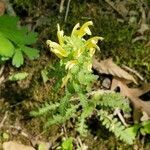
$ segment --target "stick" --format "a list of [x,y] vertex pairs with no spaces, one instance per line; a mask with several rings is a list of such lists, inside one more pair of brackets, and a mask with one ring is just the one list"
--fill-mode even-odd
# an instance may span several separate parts
[[67,20],[69,9],[71,0],[68,0],[68,2],[66,12],[64,21],[66,22]]

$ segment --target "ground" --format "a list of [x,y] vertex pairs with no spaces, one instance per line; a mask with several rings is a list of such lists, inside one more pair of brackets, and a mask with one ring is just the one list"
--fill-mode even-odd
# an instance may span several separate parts
[[[108,2],[110,1],[97,1],[83,0],[82,2],[78,1],[71,1],[67,18],[65,19],[68,1],[65,1],[62,13],[59,12],[60,6],[60,1],[48,0],[43,1],[41,0],[36,1],[32,0],[31,1],[15,0],[14,1],[10,1],[16,14],[20,17],[21,23],[23,25],[28,25],[28,28],[33,30],[39,33],[38,40],[34,46],[40,50],[40,57],[36,60],[32,61],[26,60],[25,65],[18,69],[12,67],[9,62],[6,65],[6,76],[10,70],[11,72],[20,71],[26,71],[30,72],[29,77],[24,80],[16,82],[6,82],[0,85],[0,119],[2,126],[0,126],[1,131],[0,144],[9,140],[21,141],[23,144],[35,146],[38,142],[37,141],[50,142],[52,149],[56,149],[61,143],[63,137],[68,136],[78,137],[78,135],[75,131],[74,127],[69,122],[63,126],[60,125],[51,127],[45,130],[43,129],[44,123],[47,118],[42,117],[40,118],[33,118],[29,116],[30,111],[35,109],[44,103],[50,101],[56,101],[61,96],[62,90],[54,90],[55,81],[52,78],[44,85],[41,75],[41,70],[51,65],[57,61],[56,57],[51,53],[46,45],[46,40],[49,39],[56,41],[57,22],[58,22],[67,35],[70,33],[74,25],[79,22],[82,24],[88,20],[93,20],[94,26],[92,27],[93,35],[99,35],[105,38],[100,44],[101,52],[96,54],[100,60],[110,57],[119,65],[126,65],[140,73],[144,78],[145,83],[150,81],[150,56],[149,36],[150,30],[145,31],[142,33],[137,31],[141,28],[140,23],[143,21],[141,8],[144,5],[145,14],[150,6],[149,1],[138,2],[129,1],[115,4],[115,10]],[[100,125],[97,125],[96,119],[89,120],[89,128],[90,132],[88,136],[82,139],[83,143],[88,146],[89,150],[112,149],[122,150],[127,149],[142,149],[146,150],[150,149],[149,136],[145,136],[145,143],[142,144],[143,137],[138,137],[138,138],[134,146],[130,146],[116,139],[113,134],[109,133],[105,128]],[[146,23],[149,24],[150,20],[147,15]],[[4,138],[4,133],[8,134],[8,138]],[[144,37],[144,40],[138,37]],[[118,10],[120,6],[122,9]]]

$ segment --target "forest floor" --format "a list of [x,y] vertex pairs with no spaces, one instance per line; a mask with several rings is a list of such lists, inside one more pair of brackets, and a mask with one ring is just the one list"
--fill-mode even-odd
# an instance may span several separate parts
[[140,150],[150,150],[150,136],[148,135],[145,137],[139,136],[134,145],[130,146],[116,139],[114,135],[106,130],[103,126],[97,124],[96,119],[89,120],[89,126],[90,132],[87,137],[83,138],[83,139],[79,137],[74,128],[69,122],[65,125],[54,125],[45,130],[43,127],[47,118],[42,117],[38,118],[33,118],[29,116],[29,113],[42,105],[44,102],[55,101],[61,96],[62,90],[54,90],[54,83],[53,79],[49,79],[47,83],[43,82],[41,74],[42,70],[49,67],[53,62],[57,61],[56,57],[51,53],[46,45],[46,40],[49,39],[56,42],[57,22],[62,27],[66,34],[69,34],[76,23],[80,22],[81,24],[92,19],[94,25],[92,28],[92,34],[104,37],[104,39],[100,44],[101,52],[95,55],[100,61],[110,57],[111,57],[116,64],[120,66],[125,65],[137,71],[144,79],[144,81],[139,81],[139,85],[142,83],[150,83],[150,38],[149,36],[150,30],[149,26],[150,22],[150,11],[149,13],[150,3],[147,1],[119,1],[111,3],[107,0],[103,1],[103,2],[95,0],[71,1],[68,14],[66,12],[68,1],[65,1],[64,5],[62,5],[63,10],[61,10],[60,1],[48,0],[43,1],[41,0],[36,1],[32,0],[13,0],[15,1],[9,0],[16,15],[20,17],[21,23],[23,25],[27,25],[29,29],[38,32],[38,40],[34,47],[40,50],[40,57],[36,60],[32,61],[26,60],[25,65],[18,69],[12,67],[9,62],[6,65],[6,76],[9,71],[12,72],[26,71],[30,73],[28,77],[24,80],[15,82],[7,81],[0,85],[0,149],[5,141],[19,141],[23,144],[32,146],[40,150],[38,146],[42,143],[51,149],[59,149],[63,140],[63,138],[67,136],[77,138],[77,143],[82,145],[82,149],[95,150],[116,150],[114,149],[121,150],[129,149]]

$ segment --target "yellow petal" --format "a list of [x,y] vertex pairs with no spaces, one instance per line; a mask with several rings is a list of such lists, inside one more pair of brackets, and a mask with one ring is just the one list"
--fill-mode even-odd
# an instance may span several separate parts
[[76,36],[76,34],[78,30],[77,30],[80,26],[80,24],[78,22],[74,27],[72,31],[71,36]]
[[90,48],[90,51],[89,51],[91,58],[94,54],[96,49],[94,48]]
[[75,60],[70,60],[72,61],[68,61],[66,64],[65,69],[68,70],[66,69],[70,70],[76,63],[77,65],[77,61]]
[[101,37],[92,37],[94,38],[90,38],[90,39],[86,41],[85,46],[86,47],[89,49],[94,48],[95,48],[99,50],[100,50],[98,46],[97,47],[98,40],[103,40],[103,38]]
[[58,43],[50,41],[51,40],[47,40],[46,42],[49,47],[50,47],[52,52],[55,53],[56,56],[60,58],[67,57],[68,55],[68,54]]
[[93,22],[91,21],[87,21],[89,22],[84,23],[80,29],[79,29],[77,33],[78,37],[82,37],[86,34],[91,35],[92,34],[89,28],[90,25],[93,25]]
[[60,30],[60,28],[59,24],[57,24],[57,28],[58,32],[57,30],[57,35],[59,42],[60,45],[62,46],[64,42],[63,35],[64,37],[64,31],[62,30]]

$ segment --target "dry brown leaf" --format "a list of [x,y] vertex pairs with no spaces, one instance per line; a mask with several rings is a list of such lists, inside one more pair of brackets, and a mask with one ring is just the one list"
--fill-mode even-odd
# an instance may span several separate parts
[[129,74],[129,73],[122,69],[118,66],[112,61],[112,58],[109,58],[105,60],[99,62],[98,60],[94,59],[93,60],[93,68],[100,73],[105,74],[110,74],[114,76],[114,77],[118,77],[122,79],[125,79],[127,81],[131,81],[137,84],[137,83],[133,76]]
[[118,86],[120,88],[120,92],[124,97],[128,97],[132,103],[134,108],[134,112],[133,117],[135,121],[139,121],[142,116],[142,112],[145,112],[150,118],[150,101],[143,101],[138,97],[141,95],[145,93],[145,91],[149,90],[150,89],[149,85],[148,87],[138,88],[129,88],[126,84],[125,80],[123,79],[117,78],[119,77],[114,77],[114,79],[112,81],[111,90],[115,90]]
[[149,120],[150,118],[146,112],[141,112],[143,113],[143,117],[142,115],[141,120],[142,122],[145,121]]
[[17,141],[10,141],[8,142],[4,142],[3,145],[3,150],[35,150],[33,147],[24,145],[16,142]]
[[2,16],[4,14],[5,10],[5,6],[4,2],[0,1],[0,16]]

